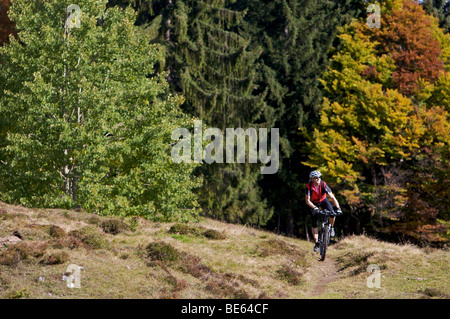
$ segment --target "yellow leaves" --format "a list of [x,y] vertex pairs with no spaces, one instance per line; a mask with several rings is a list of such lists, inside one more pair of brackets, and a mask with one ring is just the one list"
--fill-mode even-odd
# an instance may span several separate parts
[[376,128],[376,129],[380,129],[381,128],[380,123],[380,119],[375,117],[368,117],[367,121],[370,126]]
[[424,97],[429,98],[425,101],[429,104],[436,106],[440,106],[447,110],[447,112],[450,112],[450,72],[442,73],[438,79],[433,86],[429,86],[426,91],[427,95]]
[[[450,134],[449,113],[444,110],[450,110],[450,72],[443,72],[435,82],[419,79],[418,86],[420,90],[413,100],[399,92],[395,86],[393,76],[396,66],[393,58],[388,52],[380,51],[374,39],[380,30],[367,30],[363,23],[355,21],[341,29],[339,37],[343,46],[335,53],[328,69],[321,81],[327,94],[322,103],[320,127],[315,132],[310,146],[312,153],[307,164],[315,167],[319,167],[336,182],[351,183],[357,181],[359,172],[363,172],[374,166],[387,166],[402,160],[417,159],[425,147],[438,156],[443,156],[450,143]],[[443,53],[440,57],[450,56],[450,35],[444,35],[441,31],[433,29],[434,35],[439,40]],[[383,9],[386,14],[403,6],[403,0],[392,0],[383,3]],[[358,200],[358,194],[349,190],[348,199],[356,204]]]
[[338,102],[334,102],[330,105],[329,99],[324,98],[321,116],[321,126],[325,128],[336,128],[338,127],[343,128],[348,127],[357,130],[360,124],[359,120],[354,114],[354,105],[350,104],[342,105]]
[[358,173],[353,169],[353,165],[339,158],[332,161],[327,162],[327,167],[323,168],[322,171],[325,172],[326,176],[332,180],[338,183],[344,183],[351,184],[357,181]]
[[359,189],[356,184],[355,186],[351,189],[342,190],[339,194],[345,198],[347,203],[352,207],[357,207],[363,203],[361,199],[361,194]]
[[450,130],[450,124],[448,120],[449,114],[443,108],[439,107],[433,107],[429,109],[422,108],[418,110],[418,116],[421,121],[422,126],[417,129],[423,130],[424,142],[428,144],[442,142],[448,147],[450,143],[450,138],[449,134]]
[[450,62],[450,34],[448,33],[444,33],[444,32],[439,26],[439,20],[435,17],[431,15],[427,15],[427,17],[430,21],[431,22],[430,26],[432,34],[434,39],[438,40],[441,51],[440,60],[444,62],[444,65],[444,69],[448,72],[450,72],[450,65],[446,62]]
[[425,101],[429,99],[432,95],[432,94],[434,87],[430,82],[425,80],[421,78],[419,78],[417,82],[418,89],[418,93],[417,91],[416,96],[417,100],[421,101]]
[[357,138],[353,136],[352,135],[352,140],[355,146],[357,151],[357,155],[359,159],[363,161],[363,163],[368,164],[369,162],[367,149],[367,145],[368,145],[367,141],[362,141]]
[[379,165],[386,165],[385,150],[378,146],[371,146],[368,148],[367,155],[369,162],[376,163]]

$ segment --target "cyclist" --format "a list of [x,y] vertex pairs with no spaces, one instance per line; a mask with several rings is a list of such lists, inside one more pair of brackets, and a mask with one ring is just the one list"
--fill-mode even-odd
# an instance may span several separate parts
[[[321,180],[321,173],[317,170],[310,172],[309,176],[310,179],[306,186],[305,191],[305,197],[307,205],[311,208],[312,224],[312,231],[315,242],[314,251],[319,252],[318,232],[318,221],[319,207],[322,207],[332,212],[334,212],[333,208],[330,202],[327,200],[327,194],[336,208],[336,214],[343,214],[339,204],[337,200],[333,194],[330,188],[325,182]],[[334,225],[335,217],[329,217],[330,229],[330,233],[331,237],[335,237]]]

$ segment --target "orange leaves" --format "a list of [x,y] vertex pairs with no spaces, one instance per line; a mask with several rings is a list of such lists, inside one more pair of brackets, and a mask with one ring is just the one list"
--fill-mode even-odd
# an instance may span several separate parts
[[391,13],[384,16],[384,23],[382,28],[378,29],[373,32],[373,40],[378,41],[380,45],[379,51],[383,54],[389,54],[395,61],[396,69],[393,74],[395,86],[400,92],[408,96],[415,94],[418,89],[418,80],[423,79],[432,82],[436,81],[440,73],[444,69],[444,65],[440,58],[442,53],[439,41],[434,36],[431,20],[420,5],[410,0],[405,0],[401,9],[394,9]]
[[[381,29],[368,29],[363,21],[355,22],[341,29],[340,39],[341,45],[332,58],[330,66],[322,80],[325,90],[325,98],[322,105],[320,126],[316,131],[310,146],[321,151],[311,155],[307,164],[324,170],[331,181],[345,184],[349,190],[348,201],[357,203],[358,199],[356,182],[360,186],[371,187],[371,169],[381,170],[385,167],[401,165],[403,169],[416,173],[420,170],[418,162],[424,158],[436,165],[447,156],[450,146],[448,114],[445,110],[450,104],[450,76],[444,72],[442,57],[449,56],[450,38],[435,28],[435,22],[416,4],[409,0],[394,0],[389,6],[383,8],[383,23]],[[404,201],[406,195],[402,193],[400,197],[393,196],[392,200]]]
[[358,189],[356,188],[357,189],[348,190],[344,190],[339,193],[345,198],[347,203],[353,208],[362,207],[364,204],[362,200]]

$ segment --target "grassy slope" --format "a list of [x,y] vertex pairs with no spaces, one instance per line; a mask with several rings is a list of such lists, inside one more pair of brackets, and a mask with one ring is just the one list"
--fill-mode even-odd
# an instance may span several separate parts
[[[76,211],[29,209],[8,205],[0,202],[0,242],[18,230],[23,240],[14,244],[0,245],[0,298],[227,298],[449,298],[449,250],[420,249],[410,245],[397,245],[380,242],[364,236],[347,237],[330,248],[325,262],[319,262],[317,254],[312,251],[312,242],[280,236],[240,225],[233,225],[207,219],[197,224],[191,224],[191,229],[179,229],[177,233],[169,232],[174,223],[153,223],[140,218],[134,219],[122,219],[97,216]],[[63,276],[70,264],[81,265],[81,288],[68,288]],[[375,263],[381,268],[381,288],[367,288],[367,265]]]

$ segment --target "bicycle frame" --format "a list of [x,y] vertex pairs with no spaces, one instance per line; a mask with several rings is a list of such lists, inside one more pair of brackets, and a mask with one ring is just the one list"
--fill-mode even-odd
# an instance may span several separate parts
[[319,234],[319,239],[320,249],[321,261],[325,260],[327,246],[330,245],[330,228],[329,217],[333,217],[337,216],[337,214],[326,209],[323,210],[318,212],[323,216],[324,220],[322,223],[322,227]]

